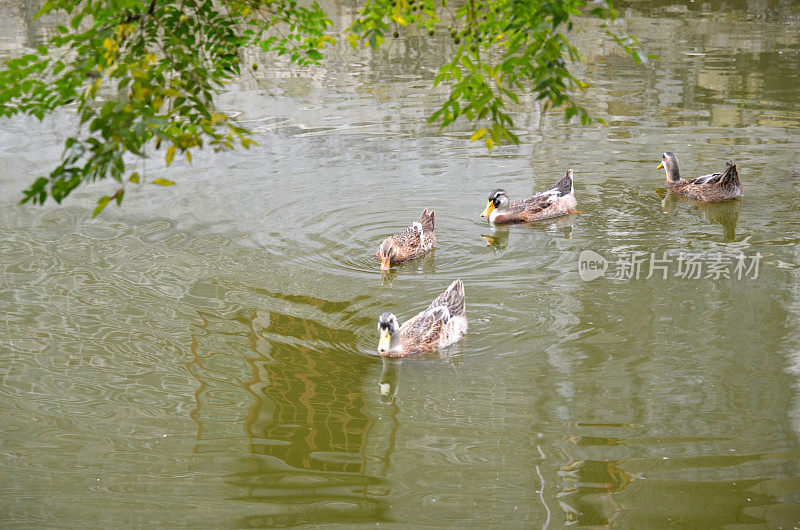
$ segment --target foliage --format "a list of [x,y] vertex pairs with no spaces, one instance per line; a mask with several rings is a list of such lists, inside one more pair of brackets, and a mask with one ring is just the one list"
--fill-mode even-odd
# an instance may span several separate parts
[[519,103],[519,93],[531,91],[548,106],[563,106],[566,120],[578,115],[584,125],[594,120],[583,107],[576,103],[571,94],[577,89],[585,89],[588,85],[575,77],[569,69],[569,63],[582,61],[582,56],[566,37],[574,25],[571,18],[586,15],[601,19],[601,26],[638,64],[646,60],[635,38],[628,35],[619,35],[610,30],[608,23],[617,20],[617,15],[609,1],[567,0],[469,0],[453,8],[448,8],[448,0],[438,0],[441,8],[437,10],[437,0],[367,0],[366,4],[350,28],[350,43],[355,47],[359,41],[376,48],[384,41],[391,25],[402,27],[415,25],[433,35],[445,15],[449,22],[450,36],[457,47],[450,62],[441,66],[434,83],[451,82],[450,97],[430,118],[431,123],[439,122],[442,129],[462,117],[472,122],[488,121],[488,127],[477,129],[472,136],[473,141],[483,138],[488,148],[507,141],[519,142],[512,131],[513,121],[507,109],[507,102]]
[[[38,16],[59,9],[69,14],[69,27],[58,26],[58,35],[49,40],[53,48],[61,50],[60,56],[51,54],[47,46],[39,46],[36,53],[9,60],[0,75],[0,117],[24,112],[40,118],[57,107],[75,104],[79,127],[66,141],[61,163],[48,177],[41,177],[26,191],[22,202],[44,203],[49,195],[59,203],[82,182],[111,177],[122,184],[126,176],[129,182],[139,183],[139,173],[126,174],[125,153],[144,156],[148,144],[157,150],[164,146],[167,165],[171,163],[179,149],[191,162],[191,149],[208,146],[216,150],[232,148],[237,141],[245,148],[252,144],[245,129],[231,122],[226,115],[215,110],[213,96],[223,85],[240,74],[240,49],[258,44],[265,51],[273,50],[299,64],[317,63],[322,57],[320,50],[333,39],[323,33],[332,24],[316,3],[306,9],[293,0],[213,2],[209,0],[182,0],[178,2],[149,0],[46,0]],[[124,186],[113,195],[100,198],[95,216],[113,199],[122,202]],[[169,185],[169,180],[155,179],[154,184]]]
[[[76,131],[66,139],[60,164],[48,176],[37,179],[26,192],[22,202],[44,203],[49,196],[59,203],[79,184],[111,177],[122,185],[113,195],[100,198],[94,216],[112,201],[122,202],[126,181],[137,185],[143,177],[127,168],[125,154],[145,157],[148,149],[163,150],[168,166],[179,151],[191,162],[191,150],[208,146],[216,150],[233,148],[237,142],[245,148],[254,143],[244,129],[215,108],[214,97],[226,83],[240,75],[241,52],[254,46],[283,55],[298,65],[319,63],[325,45],[336,41],[329,33],[332,23],[316,2],[305,8],[293,0],[46,0],[37,16],[60,10],[68,14],[69,26],[57,26],[58,34],[34,52],[8,61],[0,74],[0,117],[24,113],[40,118],[59,107],[74,105],[78,119]],[[506,102],[519,102],[518,92],[530,91],[553,106],[564,105],[566,119],[578,115],[584,124],[592,119],[571,97],[571,91],[587,86],[571,74],[568,62],[582,59],[565,35],[572,29],[571,17],[587,14],[609,22],[617,17],[607,1],[595,1],[590,9],[584,0],[471,0],[451,10],[445,0],[366,0],[346,37],[355,48],[361,42],[376,49],[385,40],[386,32],[416,25],[432,35],[449,19],[451,36],[457,48],[450,62],[442,66],[434,83],[451,82],[449,99],[430,118],[444,128],[462,116],[471,121],[488,123],[473,134],[473,141],[483,138],[488,148],[505,141],[517,142]],[[607,32],[638,61],[642,58],[635,39]],[[158,177],[153,184],[172,185],[171,181]]]

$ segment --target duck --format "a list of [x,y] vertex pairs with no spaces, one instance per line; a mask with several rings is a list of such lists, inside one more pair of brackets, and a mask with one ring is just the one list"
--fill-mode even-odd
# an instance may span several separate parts
[[378,353],[384,357],[402,358],[414,353],[434,351],[458,342],[466,331],[468,326],[465,309],[465,294],[462,279],[456,279],[447,290],[434,299],[426,309],[410,319],[400,326],[395,315],[388,311],[380,315],[378,325],[379,338]]
[[573,169],[568,169],[564,177],[552,187],[531,197],[511,202],[505,189],[495,189],[490,192],[487,205],[480,217],[488,217],[489,222],[497,224],[527,222],[554,217],[576,212],[577,201],[574,194],[573,177]]
[[727,162],[724,172],[713,173],[688,180],[681,179],[678,158],[673,152],[664,152],[661,157],[661,163],[656,167],[659,169],[664,168],[666,175],[665,187],[674,192],[691,198],[709,202],[715,202],[726,201],[740,198],[742,194],[742,189],[737,170],[736,165],[731,162]]
[[376,252],[376,259],[381,262],[380,269],[385,272],[389,270],[390,265],[400,263],[423,255],[432,249],[436,244],[436,238],[434,230],[435,224],[435,211],[430,211],[426,208],[415,222],[410,226],[395,234],[384,239]]

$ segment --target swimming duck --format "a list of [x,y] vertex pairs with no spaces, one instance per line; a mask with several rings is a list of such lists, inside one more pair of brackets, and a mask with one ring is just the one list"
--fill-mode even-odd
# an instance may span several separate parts
[[493,223],[503,223],[526,222],[550,218],[574,212],[577,204],[574,194],[573,179],[573,169],[568,169],[565,176],[551,188],[528,198],[510,203],[506,190],[496,189],[490,193],[487,205],[481,216],[486,217]]
[[465,311],[465,298],[463,282],[459,279],[453,282],[445,292],[441,294],[424,310],[400,326],[394,314],[386,312],[379,316],[378,330],[380,334],[378,353],[385,357],[404,357],[413,353],[431,351],[446,347],[460,340],[468,326]]
[[687,180],[682,179],[680,175],[678,156],[671,152],[662,153],[661,162],[656,169],[664,168],[666,175],[666,187],[675,192],[692,198],[710,202],[725,201],[739,198],[743,193],[736,166],[730,162],[726,163],[726,168],[723,172],[710,174]]
[[422,213],[417,221],[410,226],[395,234],[384,239],[376,253],[376,257],[381,263],[381,271],[388,271],[391,264],[400,263],[421,256],[433,248],[437,242],[434,231],[435,219],[435,211],[426,209]]

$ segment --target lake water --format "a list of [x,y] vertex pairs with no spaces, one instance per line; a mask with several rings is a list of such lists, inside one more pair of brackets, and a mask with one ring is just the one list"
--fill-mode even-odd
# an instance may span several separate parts
[[[54,166],[75,120],[67,111],[39,123],[22,117],[0,122],[0,525],[35,527],[407,527],[527,527],[715,528],[749,526],[786,529],[800,524],[800,55],[800,7],[789,0],[618,3],[627,26],[659,60],[649,67],[636,66],[607,42],[592,22],[580,21],[574,38],[588,58],[580,73],[594,84],[580,99],[607,125],[566,125],[558,112],[543,115],[529,99],[513,109],[522,145],[485,151],[463,126],[440,132],[424,123],[444,95],[429,86],[450,45],[446,36],[403,36],[376,54],[338,44],[320,69],[295,69],[254,56],[261,66],[220,98],[221,106],[254,130],[259,146],[226,154],[199,153],[166,169],[160,153],[135,167],[150,178],[169,177],[178,185],[130,187],[124,203],[91,220],[94,200],[116,189],[110,182],[87,186],[60,206],[20,206],[21,190]],[[470,329],[462,342],[440,353],[387,363],[377,356],[377,316],[391,310],[403,321],[422,309],[456,277],[464,280]],[[580,213],[528,226],[492,228],[480,216],[491,188],[504,187],[514,201],[551,185],[572,167]],[[731,159],[739,168],[745,196],[729,204],[703,205],[666,194],[658,164],[663,150],[678,153],[686,177],[718,171]],[[411,223],[425,207],[436,209],[438,249],[381,277],[373,254],[382,238]],[[0,0],[0,55],[6,58],[40,42],[52,21],[30,22],[35,5]],[[351,4],[326,5],[340,26],[353,16]],[[583,251],[605,274],[589,281],[589,264],[578,274]]]

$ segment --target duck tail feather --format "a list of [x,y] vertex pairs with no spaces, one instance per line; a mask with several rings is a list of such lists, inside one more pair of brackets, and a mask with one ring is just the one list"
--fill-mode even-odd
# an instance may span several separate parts
[[721,186],[726,187],[739,186],[740,184],[738,173],[737,169],[735,164],[729,162],[725,170],[719,178],[719,182]]
[[447,306],[451,316],[464,315],[465,313],[465,295],[464,286],[462,280],[458,279],[453,282],[444,293],[441,294],[430,304],[429,309],[437,306]]
[[558,190],[560,196],[570,195],[573,191],[573,170],[569,168],[566,172],[565,176],[554,185],[554,188]]
[[430,211],[426,208],[422,213],[419,218],[418,222],[422,225],[424,230],[430,232],[434,231],[435,223],[435,211],[431,210]]

